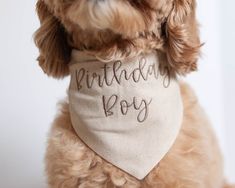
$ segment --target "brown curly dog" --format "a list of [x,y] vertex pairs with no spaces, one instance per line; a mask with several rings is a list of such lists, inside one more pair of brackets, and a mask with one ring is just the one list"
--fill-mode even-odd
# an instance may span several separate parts
[[[41,25],[35,35],[35,41],[40,53],[38,60],[41,67],[47,75],[57,78],[62,78],[69,75],[69,63],[71,59],[71,53],[73,49],[87,53],[99,59],[107,61],[120,60],[135,57],[141,54],[146,54],[154,51],[160,60],[160,66],[167,67],[171,76],[184,75],[197,69],[197,61],[201,44],[199,39],[197,22],[195,16],[195,10],[196,4],[195,0],[38,0],[37,10]],[[46,155],[46,169],[49,187],[58,188],[101,188],[105,187],[110,188],[115,187],[138,188],[220,188],[227,187],[224,182],[222,158],[217,142],[210,125],[191,88],[184,83],[180,83],[180,91],[183,103],[183,121],[180,132],[173,146],[164,157],[144,179],[139,180],[111,164],[96,154],[82,142],[73,129],[70,116],[69,102],[62,103],[58,115],[54,121],[49,137]]]

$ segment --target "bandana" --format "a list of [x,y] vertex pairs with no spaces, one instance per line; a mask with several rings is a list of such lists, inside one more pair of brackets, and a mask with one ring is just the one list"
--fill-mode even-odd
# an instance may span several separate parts
[[160,71],[159,66],[159,61],[156,54],[141,55],[133,59],[129,59],[122,61],[103,62],[78,51],[72,51],[72,59],[70,65],[71,80],[69,90],[69,97],[70,111],[72,124],[77,134],[84,143],[105,160],[138,179],[143,179],[160,161],[170,149],[176,139],[181,126],[183,110],[179,86],[177,80],[170,78],[167,70]]

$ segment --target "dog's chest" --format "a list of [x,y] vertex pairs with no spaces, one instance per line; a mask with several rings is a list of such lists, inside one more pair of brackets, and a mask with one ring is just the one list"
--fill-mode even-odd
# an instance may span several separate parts
[[182,119],[182,103],[178,83],[176,80],[170,79],[167,71],[159,71],[158,66],[159,63],[156,55],[152,54],[143,56],[127,61],[117,61],[106,63],[99,61],[90,59],[79,62],[79,52],[73,50],[73,59],[70,65],[71,75],[71,81],[69,91],[70,114],[73,126],[80,138],[95,152],[106,160],[114,165],[139,179],[143,179],[164,156],[169,150],[176,138],[180,128]]

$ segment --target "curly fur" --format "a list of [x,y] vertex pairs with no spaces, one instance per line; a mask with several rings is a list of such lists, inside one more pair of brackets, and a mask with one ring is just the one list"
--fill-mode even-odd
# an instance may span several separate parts
[[87,147],[77,136],[71,125],[67,101],[61,105],[60,113],[55,120],[50,134],[46,158],[48,179],[50,187],[69,187],[94,188],[103,187],[110,188],[115,187],[138,188],[149,188],[153,187],[162,188],[223,188],[223,182],[222,160],[216,140],[206,117],[191,89],[186,84],[181,84],[181,90],[184,106],[184,118],[181,131],[174,145],[164,158],[144,180],[140,181],[125,173],[103,160]]
[[[195,10],[196,5],[195,0],[38,0],[37,9],[41,25],[35,35],[35,42],[39,50],[39,64],[47,75],[57,78],[62,78],[69,74],[68,67],[72,49],[80,50],[104,60],[117,60],[135,56],[153,51],[157,51],[162,67],[169,67],[172,76],[179,74],[183,75],[197,69],[197,59],[199,55],[201,45],[198,34]],[[181,92],[184,105],[184,116],[181,130],[173,147],[144,180],[138,180],[105,161],[88,148],[78,137],[72,127],[69,114],[68,101],[61,104],[60,112],[54,122],[48,138],[48,146],[46,154],[46,169],[49,186],[53,188],[73,188],[77,187],[84,188],[115,187],[132,188],[211,188],[234,187],[224,185],[222,158],[215,138],[208,121],[195,96],[188,85],[181,83]]]
[[62,77],[68,75],[68,67],[69,57],[72,48],[83,50],[101,59],[107,60],[120,59],[136,56],[141,53],[156,50],[166,56],[166,60],[161,62],[164,66],[168,66],[174,73],[183,74],[196,70],[196,63],[201,45],[198,37],[197,24],[195,17],[195,4],[194,0],[159,0],[143,1],[124,0],[118,1],[112,0],[96,1],[78,0],[73,1],[69,0],[65,1],[53,0],[55,1],[43,0],[39,0],[37,4],[37,11],[41,22],[41,26],[35,36],[35,41],[40,50],[39,62],[43,69],[49,76],[58,77]]

